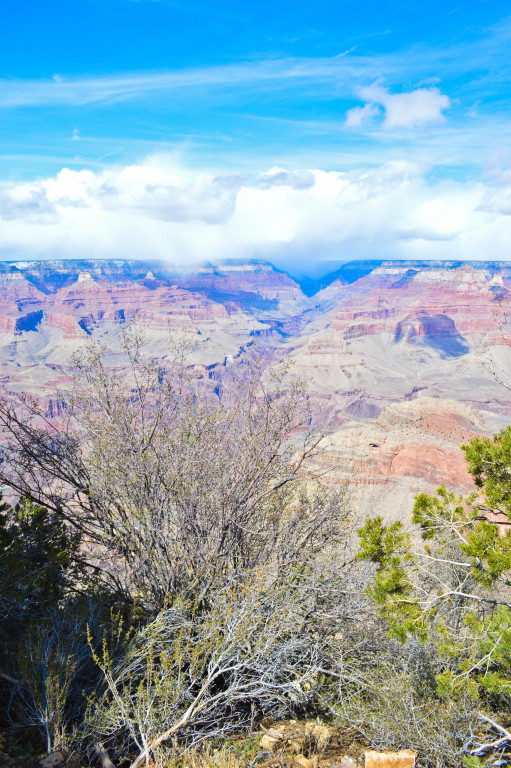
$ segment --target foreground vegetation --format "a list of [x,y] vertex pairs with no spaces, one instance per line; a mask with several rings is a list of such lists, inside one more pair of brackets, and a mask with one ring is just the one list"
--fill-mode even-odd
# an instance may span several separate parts
[[[191,374],[179,354],[165,370],[143,355],[143,341],[129,330],[124,337],[128,372],[107,368],[100,348],[91,347],[75,359],[76,379],[64,395],[58,423],[46,417],[34,401],[5,402],[0,409],[4,446],[0,479],[21,499],[15,507],[3,504],[0,519],[0,615],[2,726],[40,750],[77,750],[89,760],[136,766],[178,760],[184,753],[209,766],[215,750],[284,718],[322,721],[351,734],[370,748],[415,748],[421,766],[502,765],[510,741],[495,729],[511,709],[511,486],[510,482],[511,430],[464,447],[470,471],[481,488],[482,498],[458,499],[442,488],[436,497],[417,496],[411,532],[376,517],[360,528],[360,550],[345,487],[331,489],[312,474],[312,460],[320,449],[304,388],[265,377],[249,362],[219,400]],[[269,758],[262,749],[251,754],[251,762]]]

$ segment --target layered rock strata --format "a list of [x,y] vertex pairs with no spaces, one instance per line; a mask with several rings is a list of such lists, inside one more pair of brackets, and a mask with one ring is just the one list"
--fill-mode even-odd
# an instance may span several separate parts
[[330,445],[321,467],[335,483],[350,477],[362,508],[372,512],[380,501],[382,484],[394,514],[405,514],[415,490],[431,490],[441,482],[463,491],[469,487],[459,444],[477,434],[490,434],[511,420],[511,329],[508,324],[511,271],[510,264],[387,262],[341,267],[333,276],[332,282],[308,297],[293,278],[265,262],[204,264],[183,275],[165,263],[115,260],[63,261],[0,263],[0,375],[5,392],[27,391],[46,399],[51,410],[59,400],[51,394],[65,378],[69,356],[91,338],[105,345],[116,365],[120,329],[133,320],[145,331],[149,352],[165,362],[175,339],[186,339],[199,376],[221,396],[222,382],[233,373],[245,350],[255,345],[262,350],[269,365],[291,360],[294,374],[304,379],[317,410],[316,427],[327,435]]

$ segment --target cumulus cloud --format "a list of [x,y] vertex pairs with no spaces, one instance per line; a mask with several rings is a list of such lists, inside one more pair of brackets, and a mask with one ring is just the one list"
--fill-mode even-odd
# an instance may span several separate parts
[[348,111],[345,123],[346,126],[352,128],[359,128],[373,121],[376,116],[380,114],[380,109],[376,104],[368,103],[361,107],[354,107]]
[[373,120],[383,108],[384,114],[383,124],[384,129],[412,128],[445,121],[444,111],[450,107],[450,99],[436,87],[422,88],[407,92],[399,93],[391,93],[381,85],[376,83],[371,86],[360,88],[358,92],[360,98],[367,103],[362,107],[356,107],[348,111],[346,121],[347,127],[360,127]]
[[54,177],[28,183],[0,184],[0,239],[3,258],[88,257],[161,258],[185,265],[206,259],[264,257],[290,269],[326,258],[444,258],[451,259],[508,258],[510,231],[509,205],[511,182],[487,183],[429,182],[421,165],[402,161],[346,172],[274,168],[258,175],[216,174],[152,164],[134,165],[100,172],[63,170]]
[[495,213],[510,217],[511,215],[511,153],[507,150],[499,150],[487,158],[483,168],[486,181],[485,189],[478,207],[478,210],[490,213]]
[[104,180],[94,192],[95,198],[104,209],[112,211],[132,210],[134,214],[143,217],[157,218],[169,222],[201,221],[205,223],[218,224],[227,221],[233,213],[237,194],[242,183],[242,177],[237,175],[211,176],[200,174],[191,181],[186,182],[172,175],[170,177],[160,169],[130,166],[116,175],[106,173]]
[[502,215],[511,216],[511,187],[504,193],[498,193],[494,190],[487,190],[478,209],[482,211],[493,213],[497,213]]
[[306,189],[313,186],[315,182],[315,177],[313,173],[309,171],[287,171],[284,169],[274,168],[267,174],[261,174],[257,180],[258,186],[268,188],[276,186],[281,186],[290,187],[296,189]]

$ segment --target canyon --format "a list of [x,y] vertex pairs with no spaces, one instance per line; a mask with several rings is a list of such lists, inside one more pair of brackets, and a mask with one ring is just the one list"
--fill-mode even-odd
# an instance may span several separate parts
[[433,490],[442,483],[461,493],[472,489],[459,445],[475,436],[492,434],[511,421],[511,335],[508,320],[511,285],[511,264],[504,262],[410,262],[388,261],[348,262],[319,280],[297,279],[261,260],[199,265],[182,274],[163,262],[123,260],[0,262],[0,379],[6,397],[26,393],[40,399],[49,414],[58,410],[59,390],[68,375],[70,356],[91,339],[103,345],[110,365],[121,365],[120,329],[132,321],[143,331],[149,352],[164,364],[173,354],[174,341],[185,341],[197,376],[217,396],[247,350],[255,349],[269,367],[291,364],[292,375],[303,379],[316,412],[316,428],[324,434],[324,451],[316,459],[318,471],[331,483],[350,482],[354,506],[363,514],[378,513],[390,518],[407,518],[416,492]]

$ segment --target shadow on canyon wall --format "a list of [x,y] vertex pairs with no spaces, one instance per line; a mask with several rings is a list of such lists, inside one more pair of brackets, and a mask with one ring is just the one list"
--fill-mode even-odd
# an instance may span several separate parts
[[420,314],[418,315],[410,316],[397,324],[394,341],[398,343],[402,341],[421,344],[437,351],[444,358],[454,358],[463,356],[471,350],[466,340],[456,329],[454,321],[445,314]]

